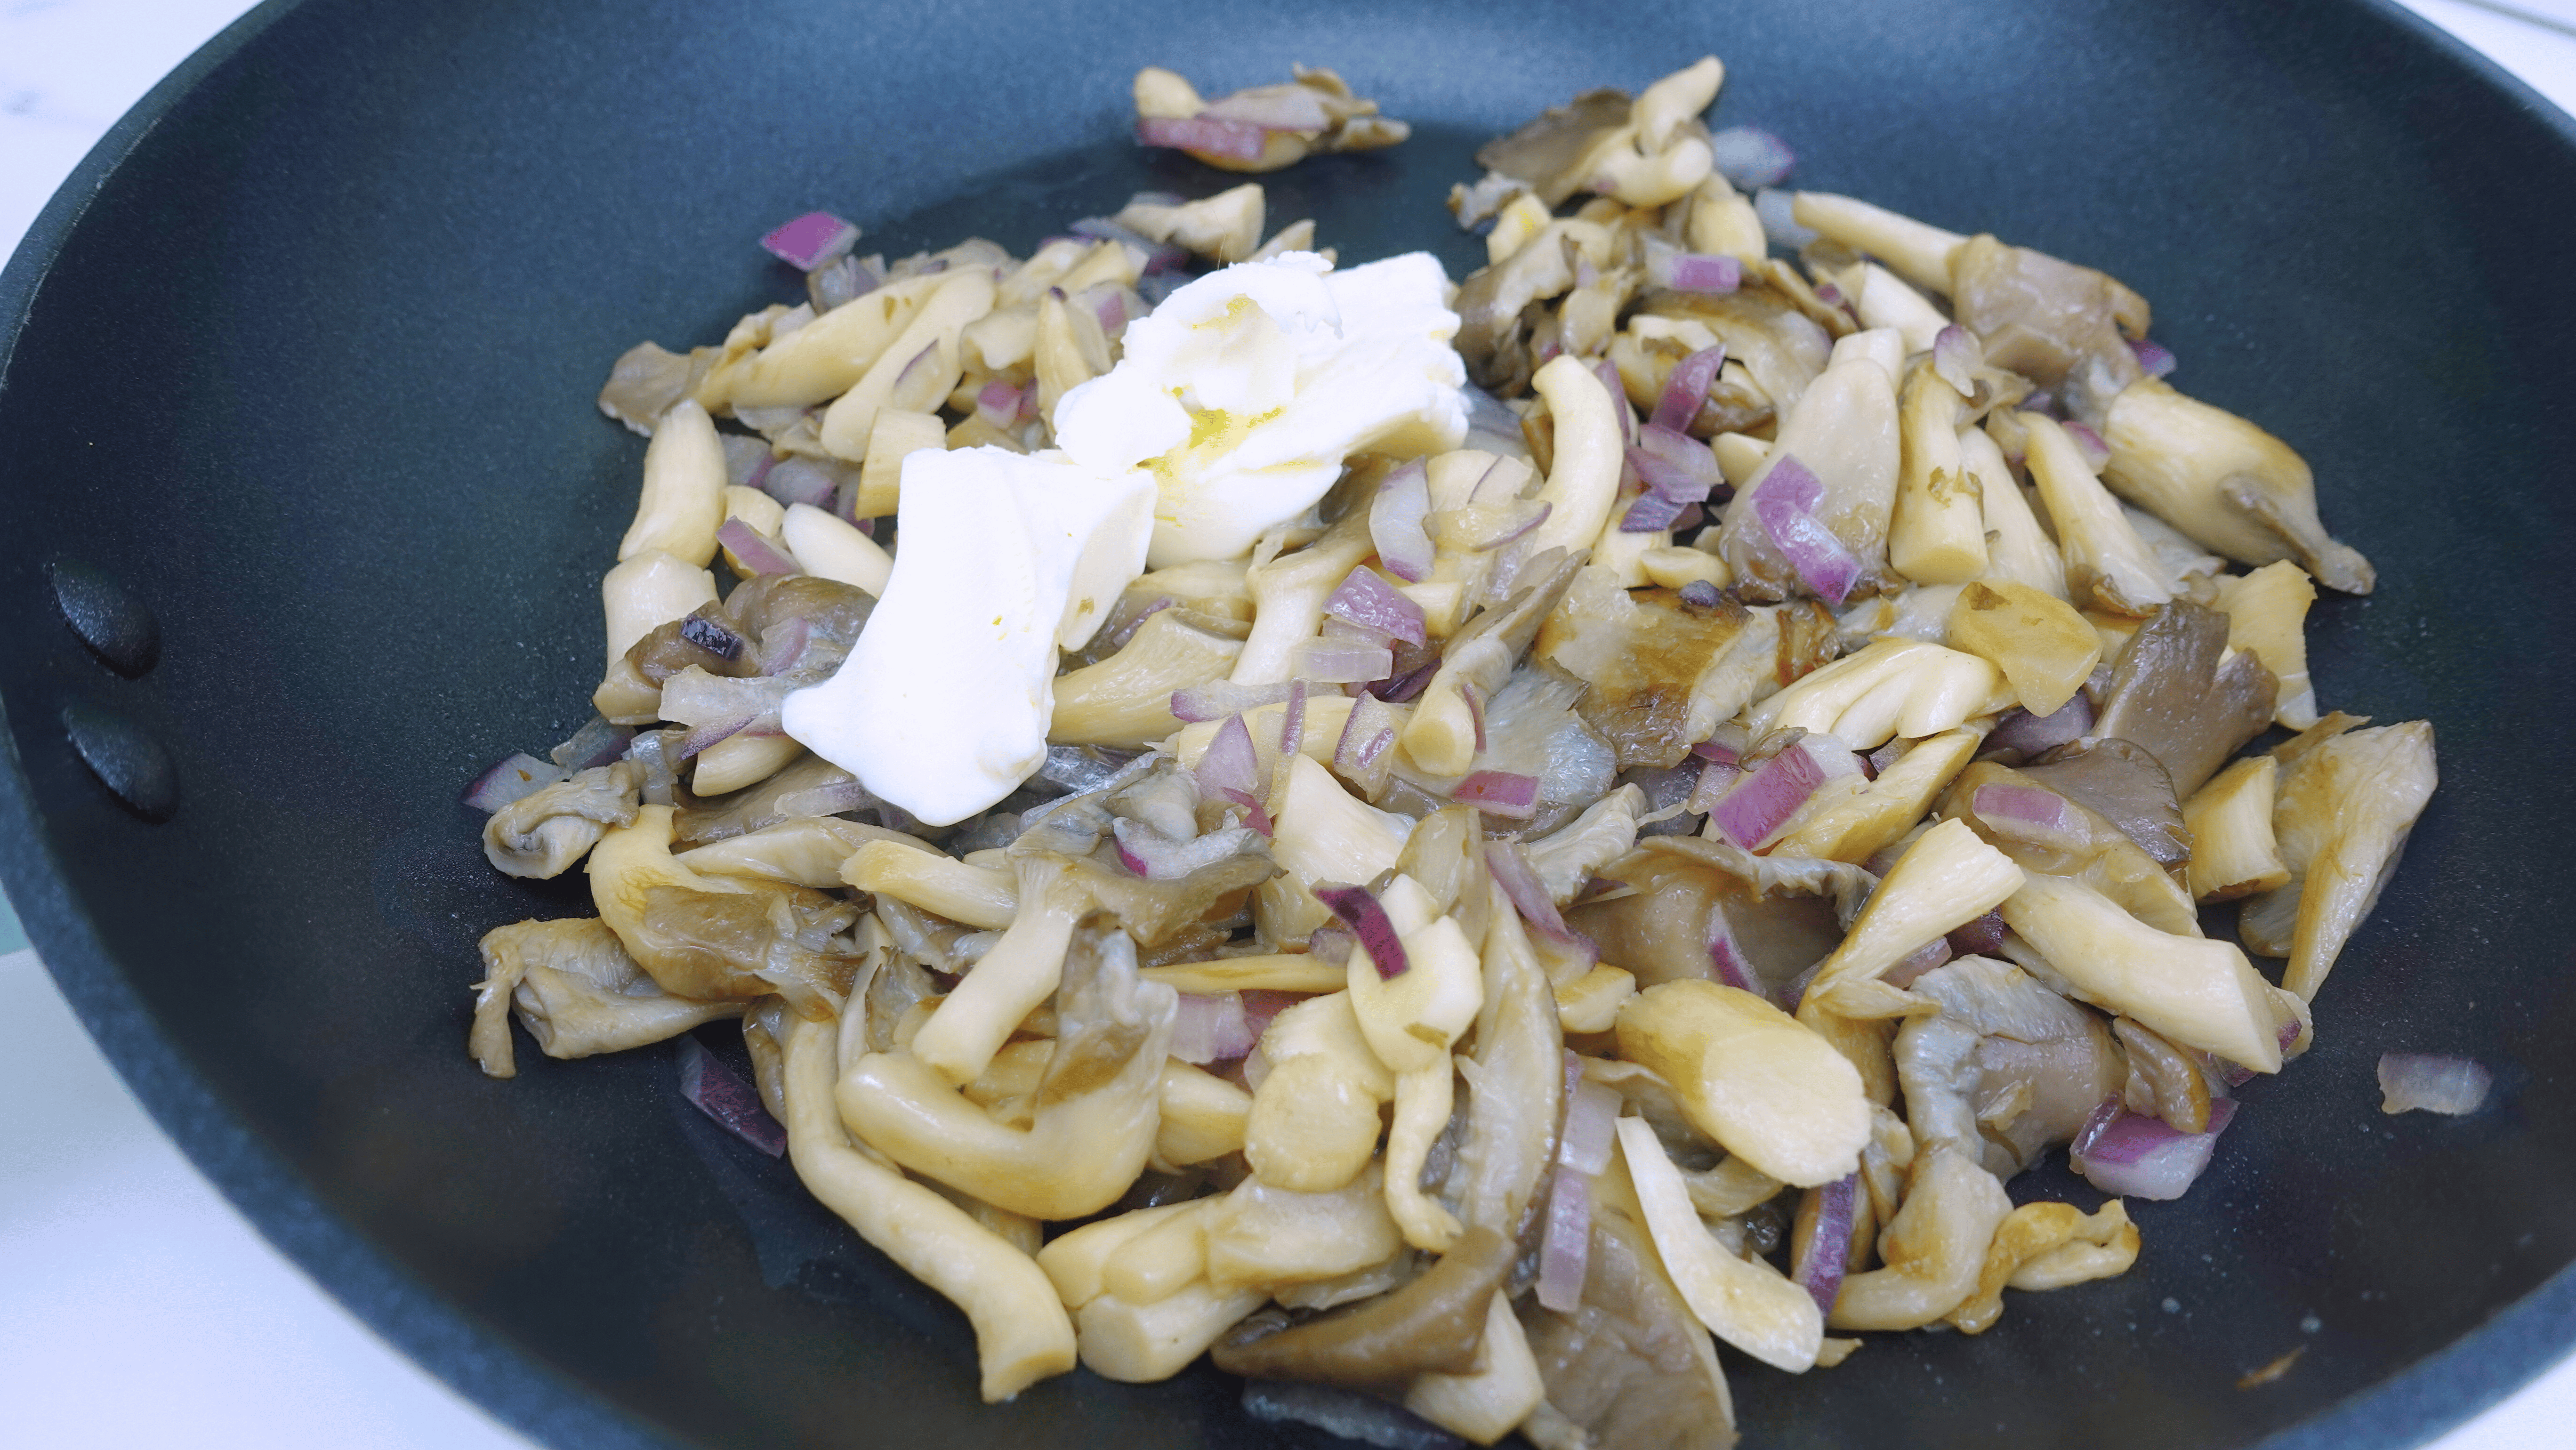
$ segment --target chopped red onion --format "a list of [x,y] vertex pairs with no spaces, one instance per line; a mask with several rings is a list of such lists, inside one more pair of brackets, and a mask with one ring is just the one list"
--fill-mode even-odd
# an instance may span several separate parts
[[755,575],[781,575],[802,573],[800,567],[780,548],[770,543],[739,516],[727,518],[717,532],[718,542]]
[[1221,793],[1223,798],[1244,810],[1244,825],[1265,838],[1274,835],[1274,825],[1259,797],[1250,792],[1239,790],[1229,790]]
[[1683,510],[1693,505],[1650,489],[1634,497],[1621,515],[1618,528],[1621,533],[1648,533],[1668,531],[1678,519]]
[[1622,380],[1615,366],[1606,356],[1596,361],[1592,370],[1609,394],[1614,413],[1620,421],[1623,445],[1634,445],[1637,441],[1637,421],[1634,410],[1628,401]]
[[1320,133],[1330,128],[1331,122],[1316,91],[1303,86],[1281,86],[1230,95],[1204,106],[1199,117],[1247,123],[1267,130]]
[[1874,780],[1905,753],[1903,738],[1899,737],[1862,756],[1865,775]]
[[1946,937],[1936,938],[1898,961],[1883,974],[1881,980],[1888,985],[1902,990],[1911,986],[1913,982],[1951,959],[1952,949]]
[[1767,238],[1772,244],[1791,251],[1796,251],[1818,240],[1819,234],[1794,219],[1794,195],[1787,191],[1766,187],[1759,190],[1754,198],[1756,211]]
[[1425,464],[1418,458],[1391,471],[1381,483],[1370,505],[1369,526],[1372,542],[1387,570],[1408,582],[1420,582],[1432,569],[1435,550],[1425,526],[1430,507]]
[[1791,1280],[1811,1295],[1822,1313],[1831,1314],[1848,1263],[1859,1198],[1857,1173],[1818,1188],[1818,1209],[1813,1228],[1792,1269]]
[[1535,815],[1539,779],[1534,776],[1485,769],[1468,774],[1449,794],[1453,801],[1475,804],[1486,813],[1513,819],[1528,819]]
[[1544,937],[1560,944],[1572,944],[1578,936],[1566,925],[1556,905],[1528,859],[1526,848],[1518,841],[1487,841],[1484,853],[1489,872],[1513,904],[1519,915]]
[[1842,604],[1861,572],[1860,560],[1810,511],[1823,500],[1823,483],[1793,455],[1782,454],[1752,498],[1756,516],[1780,552],[1811,590],[1834,605]]
[[2093,428],[2077,421],[2067,420],[2060,425],[2079,448],[2089,469],[2098,474],[2108,461],[2110,454],[2107,444]]
[[1762,990],[1749,962],[1744,955],[1722,910],[1711,911],[1708,951],[1711,964],[1711,979],[1727,986],[1760,994]]
[[997,379],[984,385],[978,394],[976,414],[989,425],[998,429],[1009,429],[1024,421],[1019,417],[1023,399],[1030,391]]
[[923,347],[901,370],[892,384],[890,395],[897,397],[909,396],[922,379],[932,376],[939,365],[939,341],[935,339]]
[[1397,932],[1382,905],[1365,886],[1320,883],[1313,891],[1317,899],[1354,934],[1359,948],[1366,951],[1381,979],[1391,979],[1409,970],[1409,962]]
[[672,760],[691,759],[727,739],[750,730],[757,717],[745,715],[698,725],[691,727],[671,755]]
[[1411,670],[1393,674],[1388,679],[1370,684],[1369,692],[1381,700],[1392,703],[1406,703],[1418,696],[1436,676],[1440,663],[1440,657],[1435,652],[1428,660]]
[[1741,262],[1731,255],[1685,253],[1650,235],[1645,250],[1645,265],[1649,281],[1661,288],[1682,293],[1721,294],[1736,292],[1741,282]]
[[2079,847],[2088,834],[2085,823],[2072,804],[2056,792],[2041,787],[2001,784],[1978,785],[1971,798],[1970,809],[1990,828],[2009,839],[2071,848]]
[[759,486],[782,505],[791,506],[801,503],[818,508],[831,509],[840,480],[832,473],[806,459],[792,458],[776,462],[763,477]]
[[1615,1140],[1615,1122],[1623,1102],[1618,1092],[1606,1085],[1580,1078],[1578,1065],[1567,1073],[1573,1081],[1567,1097],[1564,1126],[1556,1157],[1557,1164],[1589,1177],[1606,1171]]
[[720,442],[726,461],[728,485],[758,487],[775,461],[769,445],[764,439],[737,434],[720,434]]
[[1833,755],[1842,757],[1838,769],[1824,751],[1809,746],[1817,737],[1810,736],[1776,755],[1741,780],[1710,811],[1710,821],[1734,843],[1747,850],[1755,850],[1783,827],[1826,780],[1859,771],[1856,759],[1832,741],[1827,747]]
[[1688,504],[1703,501],[1724,480],[1710,447],[1679,431],[1651,422],[1640,429],[1638,443],[1626,450],[1626,459],[1648,486],[1663,496]]
[[1200,1067],[1213,1062],[1246,1056],[1257,1043],[1258,1033],[1250,1026],[1241,994],[1229,991],[1215,994],[1181,993],[1168,1050],[1169,1055]]
[[570,769],[521,753],[514,753],[497,763],[476,779],[460,797],[462,804],[490,813],[570,777]]
[[1381,699],[1365,694],[1355,699],[1344,729],[1335,746],[1333,764],[1346,775],[1359,776],[1367,774],[1394,743],[1400,716]]
[[595,715],[571,737],[550,751],[549,757],[555,765],[573,773],[611,763],[624,755],[634,734],[634,726],[613,724]]
[[684,1097],[724,1129],[773,1158],[783,1156],[787,1146],[787,1131],[768,1113],[758,1092],[690,1035],[677,1037],[679,1085]]
[[1292,681],[1290,693],[1283,716],[1281,734],[1278,750],[1279,758],[1284,761],[1298,754],[1302,748],[1308,692],[1306,681],[1301,678]]
[[1946,938],[1954,956],[1993,956],[2001,950],[2007,929],[1999,911],[1992,911],[1950,932]]
[[1241,797],[1259,798],[1267,792],[1259,777],[1259,757],[1243,714],[1235,714],[1225,721],[1195,767],[1195,777],[1203,792],[1243,804]]
[[1714,584],[1704,579],[1695,579],[1686,582],[1676,593],[1683,604],[1702,609],[1715,608],[1721,601],[1721,593]]
[[1723,740],[1713,738],[1690,747],[1690,753],[1703,759],[1731,766],[1737,765],[1741,759],[1741,750],[1737,745]]
[[1364,684],[1388,678],[1393,668],[1393,651],[1386,647],[1320,636],[1300,642],[1291,649],[1289,670],[1296,679],[1329,684]]
[[1737,189],[1749,191],[1775,186],[1790,175],[1796,160],[1795,152],[1780,138],[1767,130],[1735,125],[1715,132],[1710,137],[1714,169]]
[[1174,692],[1169,708],[1176,718],[1187,723],[1199,723],[1286,701],[1291,691],[1290,683],[1240,685],[1225,681],[1214,681],[1207,684]]
[[1555,1174],[1549,1197],[1536,1296],[1540,1306],[1560,1314],[1573,1314],[1580,1308],[1587,1271],[1590,1223],[1590,1176],[1560,1165]]
[[2236,1099],[2216,1098],[2211,1102],[2208,1131],[2198,1134],[2182,1134],[2154,1115],[2128,1114],[2118,1094],[2106,1099],[2076,1139],[2070,1154],[2075,1169],[2105,1193],[2158,1201],[2179,1199],[2207,1168],[2219,1136],[2238,1111]]
[[1963,397],[1972,396],[1975,390],[1974,368],[1982,361],[1982,355],[1975,341],[1963,326],[1953,323],[1942,328],[1936,335],[1932,351],[1932,367],[1937,375]]
[[[1253,989],[1248,989],[1239,994],[1247,1026],[1256,1043],[1274,1018],[1289,1007],[1310,999],[1311,993]],[[1343,933],[1345,961],[1348,953],[1348,935]],[[1331,928],[1318,928],[1319,932]]]
[[854,224],[828,212],[817,211],[804,214],[777,227],[762,238],[761,245],[773,255],[804,272],[811,272],[847,254],[861,237],[860,229]]
[[1691,353],[1675,364],[1654,412],[1651,424],[1677,432],[1686,432],[1701,410],[1726,357],[1723,343]]
[[1246,161],[1259,160],[1266,146],[1267,132],[1261,125],[1203,113],[1192,118],[1147,118],[1138,120],[1136,131],[1139,144],[1171,148]]
[[1354,569],[1326,601],[1323,611],[1328,615],[1370,628],[1417,645],[1427,642],[1426,619],[1421,607],[1398,591],[1375,572],[1363,566]]
[[2471,1114],[2484,1104],[2492,1085],[2492,1073],[2482,1065],[2468,1058],[2408,1053],[2386,1053],[2378,1060],[2377,1077],[2383,1096],[2383,1112],[2391,1115],[2419,1109],[2452,1116]]
[[2148,377],[2162,378],[2172,373],[2179,364],[2173,352],[2148,339],[2142,338],[2129,345],[2140,367]]

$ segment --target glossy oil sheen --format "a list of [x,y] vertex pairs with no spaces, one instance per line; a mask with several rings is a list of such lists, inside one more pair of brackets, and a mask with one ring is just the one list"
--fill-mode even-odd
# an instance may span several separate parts
[[[500,922],[589,912],[583,880],[513,883],[488,870],[456,792],[494,758],[569,734],[598,671],[597,581],[633,504],[641,445],[591,408],[609,361],[634,341],[712,342],[740,311],[798,294],[755,239],[781,218],[827,206],[891,254],[980,231],[1017,250],[1144,187],[1207,195],[1223,177],[1125,142],[1128,76],[1160,62],[1217,91],[1328,63],[1418,129],[1396,152],[1315,162],[1269,180],[1273,224],[1306,215],[1352,260],[1427,245],[1461,274],[1482,252],[1439,205],[1481,138],[1585,87],[1641,84],[1709,50],[1731,66],[1713,123],[1768,126],[1800,151],[1799,180],[2104,267],[2149,296],[2187,391],[2262,421],[2314,463],[2330,525],[2378,563],[2378,594],[2320,601],[2310,635],[2321,701],[2379,718],[2437,721],[2444,779],[2399,875],[2320,1000],[2317,1050],[2279,1081],[2254,1084],[2208,1178],[2183,1203],[2137,1206],[2146,1251],[2123,1279],[2010,1301],[1990,1334],[1878,1336],[1846,1367],[1797,1379],[1728,1358],[1749,1445],[2208,1447],[2409,1444],[2518,1382],[2576,1335],[2568,1278],[2488,1325],[2576,1258],[2576,1008],[2563,903],[2576,696],[2555,585],[2569,563],[2568,459],[2576,456],[2576,279],[2552,255],[2576,229],[2569,123],[2395,10],[2328,3],[1808,0],[1803,3],[1021,6],[567,0],[422,6],[319,0],[258,11],[123,124],[44,219],[0,286],[0,618],[0,683],[17,770],[0,773],[0,853],[29,930],[79,1009],[164,1124],[271,1235],[401,1346],[538,1437],[563,1445],[1259,1445],[1322,1440],[1246,1422],[1219,1376],[1129,1388],[1078,1373],[982,1408],[964,1322],[679,1098],[668,1048],[567,1065],[522,1046],[518,1081],[485,1081],[463,1054],[477,936]],[[42,561],[64,551],[115,572],[164,623],[163,663],[145,680],[116,679],[55,621]],[[55,722],[79,701],[107,702],[169,747],[188,788],[168,825],[141,823],[86,774]],[[2495,1105],[2468,1121],[2380,1117],[2371,1067],[2385,1049],[2470,1053],[2496,1069]],[[2015,1192],[2093,1198],[2055,1167]],[[2305,1347],[2276,1383],[2239,1391],[2240,1374]]]

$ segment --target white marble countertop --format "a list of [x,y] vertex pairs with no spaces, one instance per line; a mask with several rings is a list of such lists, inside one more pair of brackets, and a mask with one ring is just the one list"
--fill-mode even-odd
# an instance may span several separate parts
[[[255,1233],[161,1135],[88,1040],[0,904],[0,1063],[8,1063],[21,1096],[0,1128],[0,1390],[9,1418],[0,1440],[24,1446],[405,1447],[446,1450],[527,1450],[528,1444],[386,1346]],[[246,0],[0,0],[0,257],[13,249],[49,195],[111,123],[192,50],[250,7]],[[2568,109],[2576,112],[2576,0],[2403,0]],[[2576,1417],[2576,1359],[2437,1443],[2433,1450],[2508,1450],[2569,1444]]]

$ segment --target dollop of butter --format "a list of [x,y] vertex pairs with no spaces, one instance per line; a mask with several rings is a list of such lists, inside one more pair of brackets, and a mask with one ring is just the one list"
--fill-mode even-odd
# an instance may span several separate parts
[[903,459],[895,563],[885,590],[849,658],[827,682],[789,695],[782,714],[786,735],[856,776],[869,791],[935,826],[953,823],[993,806],[1035,771],[1044,758],[1059,651],[1084,645],[1144,566],[1156,494],[1153,477],[1130,467],[1094,470],[1056,451],[1026,457],[994,446],[955,451],[919,450]]
[[1454,292],[1438,259],[1419,251],[1340,271],[1315,253],[1290,252],[1273,259],[1232,265],[1183,286],[1125,332],[1122,358],[1110,372],[1066,393],[1053,420],[1057,442],[1075,461],[1106,474],[1144,466],[1156,487],[1149,566],[1242,557],[1266,530],[1304,514],[1330,489],[1350,454],[1372,449],[1405,456],[1455,449],[1464,437],[1468,415],[1463,364],[1451,344],[1461,320],[1446,304]]

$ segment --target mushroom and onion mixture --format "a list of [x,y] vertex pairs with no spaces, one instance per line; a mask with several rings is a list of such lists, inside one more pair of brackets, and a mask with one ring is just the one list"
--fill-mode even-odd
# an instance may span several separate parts
[[[2436,781],[2431,727],[2322,712],[2301,635],[2316,586],[2367,593],[2372,566],[2325,528],[2301,457],[2253,424],[2175,390],[2144,299],[2106,273],[1829,194],[1781,191],[1788,151],[1767,133],[1704,127],[1723,72],[1706,58],[1641,92],[1592,91],[1489,144],[1451,203],[1490,261],[1455,285],[1426,253],[1340,269],[1304,220],[1268,234],[1261,187],[1139,198],[1019,257],[982,238],[886,264],[826,213],[771,234],[808,289],[684,355],[644,344],[618,360],[600,406],[649,438],[640,508],[603,583],[608,643],[595,720],[546,760],[514,755],[475,787],[492,864],[523,878],[587,867],[597,918],[516,923],[487,935],[470,1049],[493,1077],[513,1075],[512,1013],[553,1058],[629,1049],[739,1018],[753,1083],[684,1040],[686,1090],[973,1321],[987,1400],[1071,1370],[1159,1381],[1203,1355],[1250,1380],[1248,1407],[1382,1443],[1724,1447],[1734,1420],[1715,1342],[1789,1373],[1840,1364],[1870,1331],[1993,1325],[2007,1297],[2123,1273],[2142,1245],[2123,1200],[2178,1198],[2207,1164],[2246,1084],[2310,1045],[2310,1003],[2384,885]],[[1215,104],[1157,70],[1136,84],[1145,139],[1256,162],[1402,138],[1326,71]],[[2104,1204],[2013,1203],[2005,1182],[2067,1145]],[[2277,986],[2197,912],[2234,898],[2246,949],[2287,960]]]

